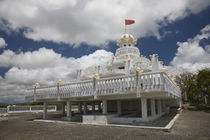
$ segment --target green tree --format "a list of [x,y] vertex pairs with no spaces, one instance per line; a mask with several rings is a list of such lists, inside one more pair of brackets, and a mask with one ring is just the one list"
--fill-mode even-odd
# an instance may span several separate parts
[[[181,90],[182,98],[185,99],[185,95],[186,97],[189,93],[190,89],[192,85],[191,85],[196,76],[195,74],[188,72],[184,72],[180,74],[176,76],[175,77],[175,81],[180,88]],[[185,85],[188,84],[187,86]]]
[[180,74],[179,77],[176,78],[176,80],[178,84],[181,88],[182,93],[186,93],[189,101],[192,103],[199,104],[204,103],[206,97],[210,102],[210,69],[203,69],[198,72],[198,74],[194,74],[186,73]]
[[205,97],[208,101],[209,104],[210,102],[210,69],[204,69],[199,71],[197,72],[199,73],[195,74],[188,72],[181,73],[180,75],[175,76],[175,80],[177,84],[180,88],[181,89],[182,97],[184,97],[184,95],[187,95],[188,100],[192,103],[201,104],[199,103],[204,103],[205,99]]
[[197,86],[200,92],[200,96],[203,98],[207,98],[209,102],[210,98],[210,69],[202,69],[204,70],[200,70],[198,73],[196,78]]
[[187,96],[190,103],[199,104],[201,102],[200,95],[200,91],[196,83],[196,79],[190,79],[185,82],[184,91],[185,92],[187,93]]

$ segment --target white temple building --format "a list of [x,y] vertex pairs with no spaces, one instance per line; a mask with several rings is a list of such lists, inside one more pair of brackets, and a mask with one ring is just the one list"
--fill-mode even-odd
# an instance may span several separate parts
[[[77,81],[75,82],[62,84],[60,80],[58,81],[57,85],[55,85],[44,87],[39,87],[37,83],[34,88],[28,89],[25,98],[27,100],[44,103],[43,119],[47,119],[47,103],[62,103],[63,107],[63,112],[65,115],[65,120],[73,121],[79,119],[84,123],[100,123],[105,124],[109,123],[126,124],[134,124],[140,122],[144,122],[156,120],[163,115],[169,112],[171,107],[181,107],[181,94],[179,89],[166,68],[164,67],[162,62],[158,60],[158,55],[156,54],[150,55],[151,60],[142,55],[136,46],[137,42],[131,34],[123,34],[121,38],[117,43],[119,47],[116,51],[115,56],[108,62],[106,66],[97,66],[91,69],[81,70],[77,70]],[[72,110],[72,103],[78,104],[78,111],[76,112]],[[66,113],[65,113],[65,109],[64,105],[66,105]]]

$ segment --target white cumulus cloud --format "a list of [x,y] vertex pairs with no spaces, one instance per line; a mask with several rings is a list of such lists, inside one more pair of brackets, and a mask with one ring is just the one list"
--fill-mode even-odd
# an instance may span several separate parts
[[171,62],[170,65],[170,67],[175,73],[185,71],[195,72],[200,69],[205,68],[210,68],[210,53],[209,49],[210,44],[206,44],[206,46],[200,46],[200,44],[199,44],[202,39],[210,39],[210,24],[208,25],[207,25],[202,29],[200,34],[196,35],[194,38],[190,38],[185,42],[177,42],[177,44],[179,47],[175,56]]
[[5,50],[0,56],[0,67],[7,67],[10,69],[5,74],[4,78],[0,76],[0,102],[24,102],[24,90],[31,87],[35,82],[39,82],[41,86],[46,85],[50,85],[55,84],[58,79],[62,79],[64,83],[70,81],[75,80],[76,76],[76,71],[79,69],[85,69],[89,67],[93,67],[99,65],[105,65],[107,61],[113,57],[113,53],[102,50],[98,50],[91,54],[77,58],[70,57],[68,58],[64,57],[60,54],[57,53],[50,49],[40,48],[41,49],[31,52],[22,52],[18,54],[10,50]]
[[0,37],[0,48],[4,48],[8,45],[7,44],[4,39]]
[[170,0],[172,1],[164,0],[116,0],[106,0],[102,1],[98,0],[23,0],[0,0],[0,21],[5,20],[9,23],[3,27],[11,28],[7,30],[13,30],[17,31],[22,28],[25,29],[24,33],[25,37],[38,41],[43,40],[47,40],[57,42],[62,42],[77,45],[84,42],[91,45],[97,45],[102,48],[103,44],[110,40],[117,40],[124,30],[124,18],[136,19],[136,24],[130,26],[132,32],[136,37],[155,36],[161,38],[159,31],[160,28],[179,19],[183,18],[191,14],[196,14],[208,7],[210,4],[210,0]]

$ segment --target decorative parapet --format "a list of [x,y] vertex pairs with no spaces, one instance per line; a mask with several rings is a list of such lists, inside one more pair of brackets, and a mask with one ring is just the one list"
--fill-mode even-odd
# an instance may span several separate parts
[[[83,81],[70,83],[66,84],[60,84],[59,87],[59,92],[57,90],[58,90],[56,86],[40,87],[36,89],[36,99],[39,100],[44,100],[48,99],[55,100],[55,101],[60,97],[61,100],[66,98],[85,97],[94,97],[95,100],[96,98],[95,97],[103,95],[116,94],[122,93],[125,92],[126,94],[131,93],[136,93],[138,88],[140,93],[145,92],[155,91],[162,92],[166,92],[173,96],[174,97],[179,98],[181,95],[179,90],[172,80],[171,80],[165,72],[150,72],[146,73],[140,73],[137,75],[134,74],[130,75],[105,78],[98,79],[96,80],[97,76],[92,80]],[[29,92],[25,98],[26,99],[33,100],[35,92],[34,92],[33,88],[26,91]]]

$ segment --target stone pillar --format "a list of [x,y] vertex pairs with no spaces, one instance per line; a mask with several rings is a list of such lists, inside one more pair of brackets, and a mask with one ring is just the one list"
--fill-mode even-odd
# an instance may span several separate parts
[[152,117],[156,115],[155,110],[155,99],[151,99],[151,115]]
[[182,98],[180,98],[179,101],[179,106],[181,109],[182,105]]
[[47,102],[45,101],[43,105],[43,119],[46,119],[47,117]]
[[159,98],[157,102],[159,103],[157,103],[158,105],[158,114],[161,115],[162,113],[161,100]]
[[11,105],[7,106],[7,113],[11,112],[10,111],[10,106]]
[[87,113],[87,102],[84,102],[84,110],[83,114],[86,115]]
[[65,103],[62,103],[62,115],[65,116]]
[[163,108],[163,112],[166,112],[166,107],[165,100],[162,100]]
[[118,115],[121,115],[122,111],[121,113],[121,101],[119,99],[117,102],[117,111]]
[[144,122],[148,121],[147,108],[147,99],[145,98],[141,98],[141,107],[142,117],[142,121],[146,121]]
[[107,100],[103,100],[103,113],[104,115],[107,114]]
[[71,101],[67,101],[67,117],[70,118],[72,117],[71,110]]
[[78,104],[78,113],[82,113],[82,103],[80,101]]
[[154,55],[150,55],[152,64],[152,72],[158,71],[159,69],[158,55],[156,54],[152,54]]
[[95,104],[96,103],[92,102],[92,113],[96,112],[95,111]]

